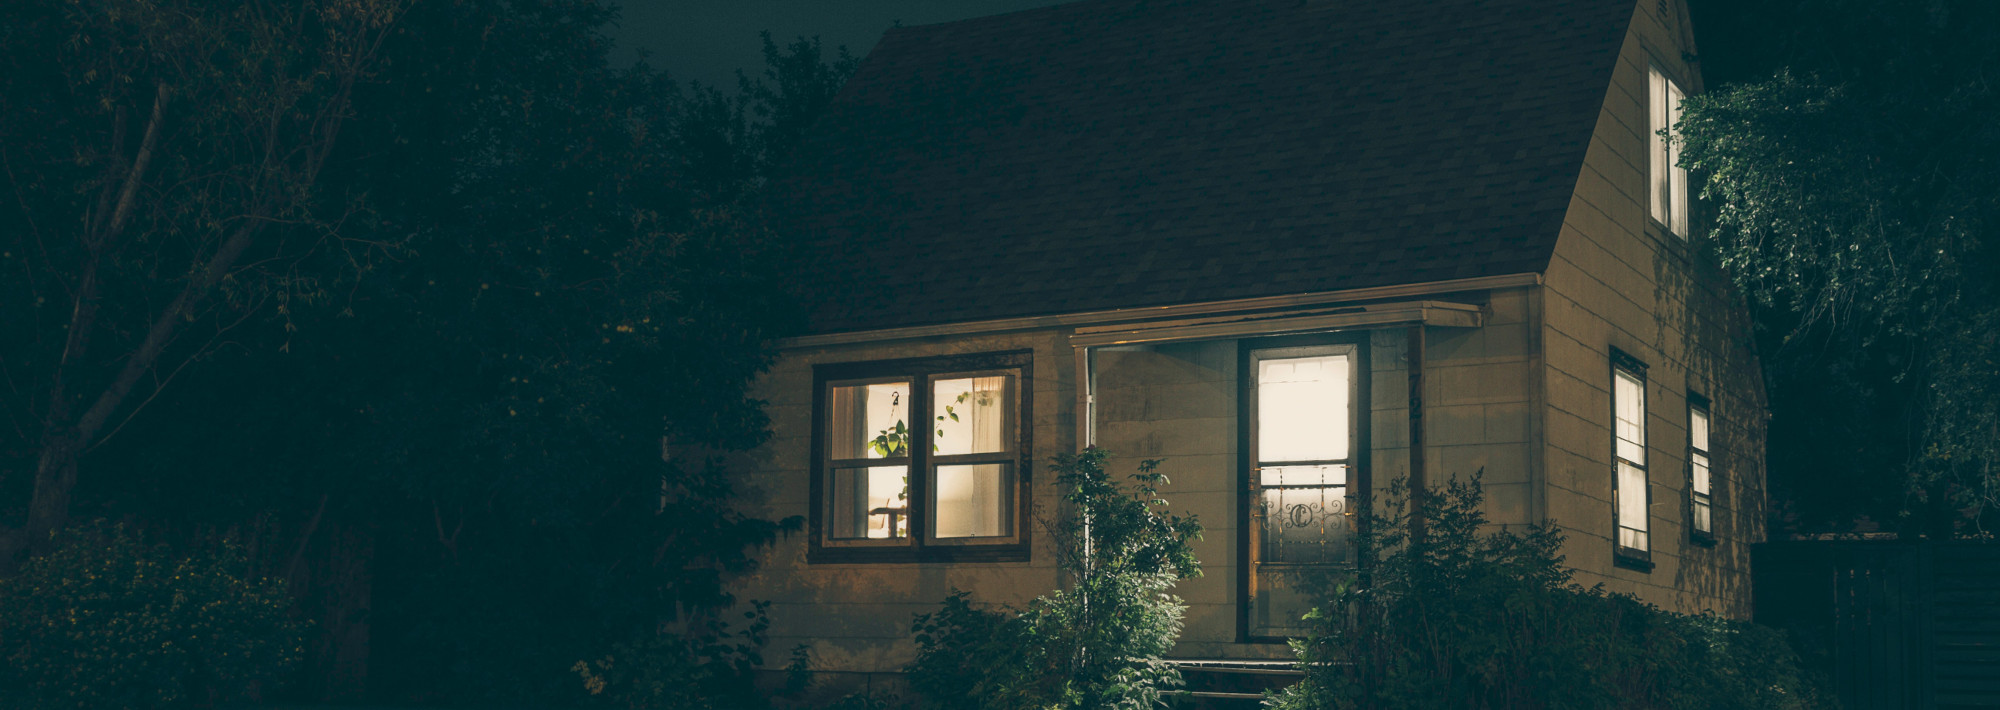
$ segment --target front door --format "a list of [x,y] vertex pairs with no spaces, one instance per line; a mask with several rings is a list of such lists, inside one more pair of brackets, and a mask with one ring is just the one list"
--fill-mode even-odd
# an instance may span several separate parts
[[1252,380],[1245,413],[1250,417],[1246,505],[1248,509],[1248,566],[1244,600],[1249,638],[1295,637],[1305,631],[1301,617],[1313,607],[1327,584],[1354,568],[1356,558],[1353,509],[1362,486],[1357,461],[1360,420],[1360,364],[1357,344],[1251,349],[1247,374]]

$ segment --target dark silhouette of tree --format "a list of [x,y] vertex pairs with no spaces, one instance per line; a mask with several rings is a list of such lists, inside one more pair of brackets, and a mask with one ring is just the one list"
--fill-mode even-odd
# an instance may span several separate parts
[[[257,573],[288,578],[314,628],[302,697],[350,697],[364,686],[373,697],[455,703],[564,701],[575,684],[570,665],[615,643],[670,627],[703,634],[711,611],[731,603],[725,582],[788,524],[741,515],[725,461],[765,440],[768,420],[746,389],[773,357],[768,343],[798,322],[784,279],[785,245],[758,210],[770,176],[854,64],[808,40],[766,47],[772,70],[731,93],[680,84],[649,67],[612,68],[603,27],[616,16],[604,4],[550,0],[406,3],[366,25],[368,4],[344,0],[288,7],[329,38],[346,22],[372,31],[368,55],[331,107],[312,59],[354,57],[310,44],[319,35],[271,32],[256,46],[286,70],[245,78],[230,37],[185,40],[185,57],[130,28],[172,23],[153,14],[225,17],[257,29],[271,10],[258,3],[101,3],[15,3],[0,11],[9,196],[0,251],[0,363],[6,367],[9,427],[0,443],[0,516],[35,540],[63,516],[36,517],[34,463],[51,455],[45,426],[82,387],[114,382],[150,322],[169,321],[175,331],[103,428],[77,439],[65,514],[128,519],[175,537],[237,539]],[[106,182],[130,172],[110,156],[71,161],[76,146],[115,145],[136,156],[151,95],[121,87],[107,106],[79,90],[92,67],[133,53],[243,89],[197,100],[177,79],[147,182],[137,192],[131,247],[105,256],[103,311],[89,357],[58,357],[79,292],[78,259],[96,254],[71,225],[88,224]],[[287,151],[312,158],[309,185],[288,162],[275,174],[262,163],[266,114],[281,114],[285,137],[340,133]],[[167,298],[206,278],[200,269],[239,226],[257,225],[256,241],[219,273],[195,309]],[[252,78],[300,93],[288,104],[239,119],[208,103],[276,101]],[[186,197],[252,205],[258,183],[284,199],[253,220]]]
[[1856,0],[1802,0],[1758,4],[1700,3],[1695,7],[1705,53],[1704,72],[1732,82],[1689,100],[1683,125],[1685,163],[1702,181],[1702,195],[1713,209],[1715,230],[1706,242],[1718,253],[1757,312],[1772,404],[1770,467],[1782,529],[1840,530],[1863,518],[1908,533],[1940,535],[1985,528],[2000,498],[2000,286],[2000,96],[1993,83],[2000,74],[2000,5],[1971,2],[1860,2]]

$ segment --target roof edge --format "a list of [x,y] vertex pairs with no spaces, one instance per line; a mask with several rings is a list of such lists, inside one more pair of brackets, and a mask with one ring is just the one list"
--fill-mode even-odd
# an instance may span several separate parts
[[1129,323],[1162,318],[1196,316],[1388,298],[1397,298],[1458,292],[1536,286],[1543,284],[1542,272],[1520,273],[1331,291],[1136,308],[1128,308],[914,326],[805,335],[776,339],[775,346],[781,350],[898,341],[934,337],[1000,333],[1048,328]]

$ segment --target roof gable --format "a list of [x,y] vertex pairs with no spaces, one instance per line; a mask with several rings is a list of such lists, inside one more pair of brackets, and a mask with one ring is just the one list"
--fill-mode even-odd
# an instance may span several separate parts
[[1360,0],[1091,0],[997,17],[890,31],[816,126],[794,179],[779,189],[783,222],[806,240],[799,276],[815,333],[1243,298],[1541,271],[1547,266],[1634,6],[1625,0],[1439,0],[1427,3]]

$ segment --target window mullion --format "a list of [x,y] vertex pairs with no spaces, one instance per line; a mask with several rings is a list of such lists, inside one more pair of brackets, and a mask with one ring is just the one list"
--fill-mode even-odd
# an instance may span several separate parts
[[912,399],[909,410],[912,421],[910,425],[911,437],[910,452],[912,459],[909,494],[912,544],[921,552],[930,533],[932,510],[931,490],[936,468],[931,455],[935,434],[935,422],[930,413],[931,408],[930,397],[933,376],[925,374],[912,376]]

